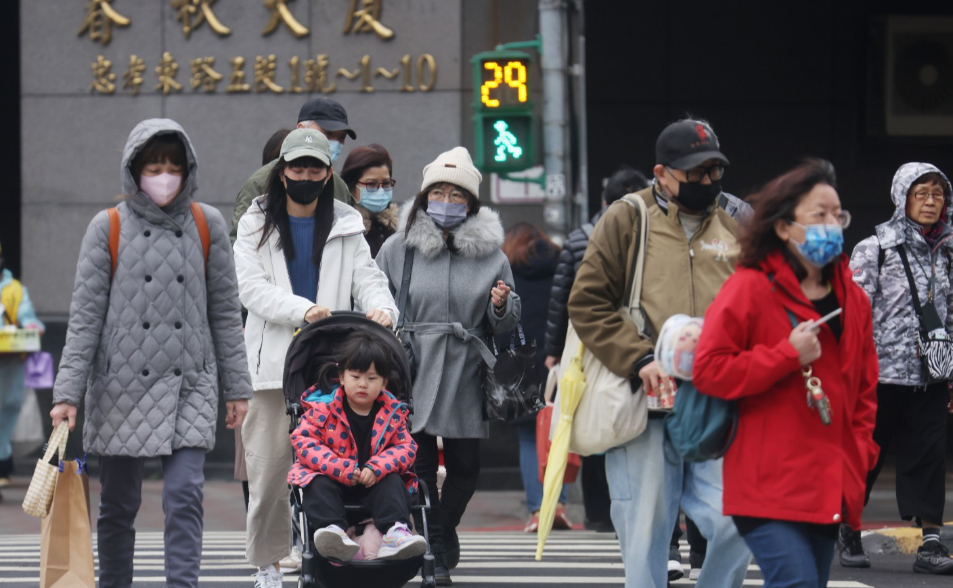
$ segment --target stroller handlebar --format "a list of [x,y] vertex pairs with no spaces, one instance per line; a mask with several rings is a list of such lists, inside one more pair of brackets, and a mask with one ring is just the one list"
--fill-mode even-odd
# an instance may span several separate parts
[[[357,317],[366,318],[366,314],[362,312],[349,310],[334,310],[336,311],[331,311],[330,316],[350,316]],[[299,326],[298,330],[304,329],[306,327],[311,323],[305,321]]]

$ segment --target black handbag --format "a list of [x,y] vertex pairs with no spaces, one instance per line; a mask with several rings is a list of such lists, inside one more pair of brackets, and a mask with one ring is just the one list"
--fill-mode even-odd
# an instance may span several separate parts
[[932,291],[926,305],[921,305],[918,293],[904,246],[900,245],[896,248],[900,257],[909,283],[915,311],[919,322],[920,328],[918,339],[918,354],[928,377],[928,383],[953,380],[953,342],[940,319],[932,298]]
[[542,390],[542,379],[537,354],[536,340],[527,342],[522,326],[518,323],[517,330],[511,333],[509,347],[500,351],[493,336],[488,337],[496,362],[494,367],[485,366],[483,387],[484,391],[484,420],[495,420],[510,421],[527,415],[534,414],[545,407]]
[[407,360],[412,383],[416,380],[418,365],[417,359],[413,350],[410,340],[409,334],[405,333],[403,329],[405,321],[405,310],[410,283],[413,265],[415,248],[411,247],[406,247],[401,284],[398,300],[398,320],[395,331],[403,346]]

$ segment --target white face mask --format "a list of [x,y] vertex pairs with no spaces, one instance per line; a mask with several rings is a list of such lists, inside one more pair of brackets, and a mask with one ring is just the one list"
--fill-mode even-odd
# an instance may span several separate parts
[[164,172],[154,176],[146,176],[144,175],[140,177],[140,188],[142,192],[160,207],[168,205],[177,195],[181,186],[182,180],[181,176]]

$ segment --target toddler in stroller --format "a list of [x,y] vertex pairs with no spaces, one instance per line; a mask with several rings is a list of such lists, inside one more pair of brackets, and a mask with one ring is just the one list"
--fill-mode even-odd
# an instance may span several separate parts
[[[349,572],[345,569],[361,548],[345,531],[349,525],[348,511],[358,505],[373,518],[372,524],[383,536],[377,555],[377,565],[386,564],[388,560],[401,560],[414,576],[428,547],[425,537],[412,534],[409,527],[411,502],[418,492],[418,481],[412,469],[417,447],[408,431],[409,405],[387,390],[389,377],[401,375],[400,356],[394,353],[390,339],[397,339],[383,327],[378,334],[374,328],[328,329],[318,346],[327,348],[330,341],[338,341],[335,356],[311,372],[316,383],[301,394],[297,403],[290,403],[291,413],[301,417],[290,436],[296,459],[288,477],[289,483],[296,487],[296,498],[302,512],[302,537],[308,537],[308,529],[318,529],[313,533],[314,547],[320,557],[312,569],[320,585],[336,586]],[[358,325],[366,318],[334,316],[319,322]],[[287,362],[291,363],[296,341],[292,345]],[[300,336],[320,324],[316,323],[303,330]],[[322,568],[337,579],[322,576]],[[303,570],[302,579],[312,575]]]

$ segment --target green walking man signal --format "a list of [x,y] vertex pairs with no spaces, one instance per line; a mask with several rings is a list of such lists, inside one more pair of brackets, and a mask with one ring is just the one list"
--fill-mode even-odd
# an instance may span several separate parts
[[484,172],[514,172],[528,169],[534,165],[533,154],[534,128],[533,104],[530,100],[529,71],[532,60],[530,54],[517,51],[491,51],[478,54],[471,59],[474,79],[474,118],[476,166]]
[[515,160],[519,160],[523,154],[523,149],[519,146],[517,137],[512,133],[508,131],[508,125],[505,120],[498,120],[493,123],[493,127],[498,132],[497,136],[494,140],[494,145],[497,147],[494,159],[496,162],[505,163],[509,155]]

